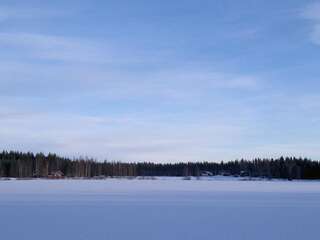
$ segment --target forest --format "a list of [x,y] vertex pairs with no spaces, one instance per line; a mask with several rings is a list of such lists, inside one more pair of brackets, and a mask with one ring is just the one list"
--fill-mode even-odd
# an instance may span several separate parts
[[26,152],[26,153],[15,151],[2,151],[0,154],[0,178],[47,178],[59,171],[65,178],[86,178],[109,177],[125,177],[148,176],[200,176],[204,172],[209,172],[215,175],[257,177],[283,179],[320,179],[320,162],[304,158],[286,157],[282,157],[274,159],[259,159],[247,160],[243,159],[225,162],[209,162],[205,161],[201,162],[158,163],[146,162],[134,162],[130,163],[115,161],[98,161],[88,158],[72,158],[61,157],[52,153],[47,154]]

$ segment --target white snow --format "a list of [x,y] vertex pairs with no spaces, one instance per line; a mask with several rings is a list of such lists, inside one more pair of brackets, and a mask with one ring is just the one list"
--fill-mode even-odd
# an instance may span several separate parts
[[317,239],[319,226],[318,217],[320,213],[320,181],[233,181],[223,178],[210,181],[206,179],[186,181],[179,178],[159,178],[155,180],[134,180],[118,179],[96,180],[22,180],[0,181],[0,223],[1,239],[10,240],[36,240],[49,239],[75,240],[86,239],[134,240],[205,239],[267,240],[288,239],[292,240],[301,239]]

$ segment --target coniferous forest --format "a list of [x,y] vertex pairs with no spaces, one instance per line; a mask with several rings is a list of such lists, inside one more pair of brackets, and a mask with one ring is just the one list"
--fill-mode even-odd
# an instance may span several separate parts
[[258,177],[284,179],[320,179],[320,162],[308,159],[289,157],[282,157],[275,159],[270,159],[238,160],[218,163],[214,162],[162,163],[142,162],[132,163],[128,163],[112,161],[104,161],[102,162],[87,158],[83,158],[71,159],[57,156],[56,154],[31,153],[31,152],[24,153],[15,151],[4,151],[0,153],[0,177],[10,178],[45,178],[53,174],[58,171],[62,173],[64,177],[76,178],[77,177],[85,178],[104,177],[117,177],[126,176],[130,177],[141,176],[199,176],[204,172],[209,172],[215,175]]

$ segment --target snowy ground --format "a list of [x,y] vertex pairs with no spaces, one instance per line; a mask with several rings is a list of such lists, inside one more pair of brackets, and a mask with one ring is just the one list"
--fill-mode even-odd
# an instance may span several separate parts
[[54,240],[58,239],[67,240],[92,240],[96,239],[125,240],[164,240],[229,239],[238,240],[317,239],[319,235],[320,197],[320,182],[304,181],[232,181],[225,179],[218,179],[214,181],[200,180],[185,181],[175,178],[171,179],[165,178],[156,180],[132,180],[118,179],[96,180],[32,180],[0,181],[0,223],[1,239],[8,240]]

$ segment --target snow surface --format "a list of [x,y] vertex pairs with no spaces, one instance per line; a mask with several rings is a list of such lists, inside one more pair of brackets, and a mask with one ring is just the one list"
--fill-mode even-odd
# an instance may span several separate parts
[[99,239],[116,240],[137,240],[202,239],[267,240],[288,239],[292,240],[301,239],[317,239],[319,235],[320,197],[320,182],[314,181],[234,181],[224,178],[212,181],[204,180],[199,180],[184,181],[178,178],[160,178],[156,180],[134,180],[118,179],[96,180],[27,180],[0,181],[0,238],[6,240],[38,240],[42,239],[83,240]]

